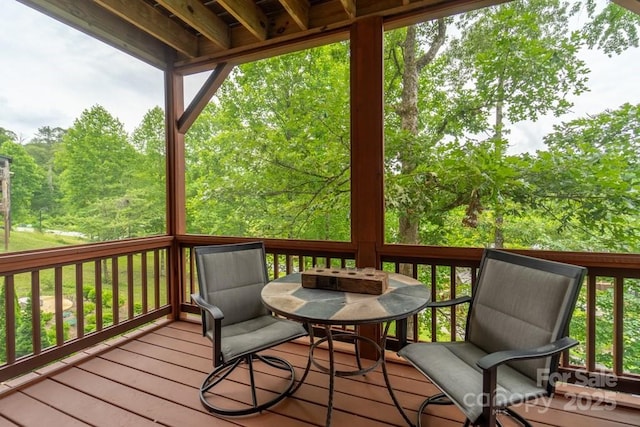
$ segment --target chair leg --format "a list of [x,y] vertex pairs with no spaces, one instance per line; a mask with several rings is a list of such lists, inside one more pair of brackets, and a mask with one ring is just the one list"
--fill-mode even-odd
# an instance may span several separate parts
[[[253,355],[237,359],[229,363],[219,366],[206,377],[200,388],[200,400],[203,406],[210,412],[218,415],[227,416],[243,416],[258,413],[276,404],[289,395],[294,385],[295,379],[295,371],[293,366],[286,360],[275,356],[263,355]],[[246,408],[238,409],[232,409],[224,408],[213,404],[207,399],[207,394],[211,394],[216,395],[215,391],[215,387],[228,377],[240,364],[243,360],[247,361],[250,379],[251,399],[252,404]],[[262,403],[258,402],[254,374],[253,363],[256,359],[272,367],[290,372],[289,381],[285,389],[272,399]]]
[[506,408],[502,411],[505,413],[509,416],[517,421],[521,426],[526,427],[532,427],[532,425],[518,413],[508,408]]
[[[418,414],[416,426],[421,427],[421,422],[422,414],[427,406],[430,404],[439,405],[450,405],[454,403],[443,393],[441,393],[429,397],[422,403],[418,410]],[[469,427],[469,420],[466,420],[464,426],[465,427]]]

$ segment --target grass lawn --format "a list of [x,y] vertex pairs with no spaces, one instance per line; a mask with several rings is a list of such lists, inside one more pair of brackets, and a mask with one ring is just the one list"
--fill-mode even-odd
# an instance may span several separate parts
[[[9,240],[9,252],[22,251],[88,243],[87,240],[72,237],[53,234],[36,232],[12,231]],[[76,299],[76,265],[62,266],[63,297],[73,303]],[[126,303],[128,292],[128,273],[127,256],[118,257],[118,282],[117,291],[120,301]],[[54,296],[55,278],[55,268],[39,270],[39,291],[41,296]],[[141,255],[136,253],[133,257],[132,269],[134,278],[133,289],[135,303],[140,303],[142,299],[142,284]],[[32,273],[19,273],[14,276],[15,292],[18,298],[31,297]],[[83,280],[81,284],[83,288],[95,289],[95,261],[90,261],[82,264],[82,272]],[[117,292],[112,284],[112,260],[109,259],[102,263],[102,287],[103,291]],[[155,296],[153,286],[153,255],[147,254],[147,289],[150,306]],[[166,301],[166,285],[161,282],[160,289],[161,304]],[[75,312],[75,303],[68,311]],[[4,253],[4,245],[0,245]],[[108,304],[112,301],[102,301]]]
[[0,244],[0,253],[14,252],[63,246],[87,243],[89,242],[86,240],[67,236],[63,236],[50,233],[15,231],[11,231],[9,238],[9,250],[5,252],[4,239],[4,232],[1,233],[2,239],[2,244]]

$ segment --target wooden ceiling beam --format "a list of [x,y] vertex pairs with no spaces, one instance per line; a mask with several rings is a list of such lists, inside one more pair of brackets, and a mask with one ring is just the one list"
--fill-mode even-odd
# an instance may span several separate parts
[[296,23],[302,30],[307,30],[309,27],[309,10],[310,6],[308,0],[279,0],[281,4]]
[[625,8],[640,15],[640,0],[612,0],[612,1],[620,6]]
[[97,3],[118,16],[162,41],[187,56],[192,58],[198,56],[198,37],[188,32],[175,21],[163,15],[155,7],[143,2],[133,2],[129,0],[93,0]]
[[356,16],[356,5],[355,0],[340,0],[341,4],[342,4],[349,19],[354,19]]
[[257,38],[262,41],[267,40],[268,19],[266,15],[256,4],[253,0],[218,0],[218,3],[232,15]]
[[198,0],[157,0],[158,4],[164,7],[179,18],[202,34],[206,38],[218,46],[223,49],[228,49],[231,47],[229,29],[225,22],[205,6]]
[[155,67],[166,70],[168,63],[174,61],[174,56],[170,53],[166,45],[145,32],[107,11],[94,2],[88,1],[58,0],[17,0],[22,3],[47,15],[131,55]]

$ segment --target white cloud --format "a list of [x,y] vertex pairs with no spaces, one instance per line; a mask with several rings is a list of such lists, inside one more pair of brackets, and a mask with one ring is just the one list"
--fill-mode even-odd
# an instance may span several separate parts
[[39,127],[45,126],[69,128],[82,111],[97,104],[101,105],[121,121],[129,133],[138,126],[147,111],[157,105],[164,107],[163,88],[163,72],[26,6],[12,0],[0,0],[0,118],[0,127],[13,131],[24,140],[30,139]]

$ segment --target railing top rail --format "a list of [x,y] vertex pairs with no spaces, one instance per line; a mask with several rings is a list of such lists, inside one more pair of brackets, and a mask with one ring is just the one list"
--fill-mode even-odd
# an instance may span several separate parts
[[68,246],[10,253],[0,255],[0,275],[12,273],[13,274],[39,269],[110,257],[117,255],[126,255],[132,253],[169,247],[173,241],[173,236],[157,236],[136,239],[79,245]]
[[232,237],[223,237],[203,235],[179,235],[175,237],[179,244],[183,246],[193,246],[215,244],[222,244],[248,242],[259,240],[264,241],[267,252],[285,255],[325,256],[330,255],[338,257],[354,257],[356,250],[356,246],[349,242],[327,241],[301,240],[271,239],[248,238]]
[[[575,252],[536,250],[505,249],[505,250],[539,258],[583,266],[599,272],[607,272],[624,270],[628,272],[640,271],[640,254],[628,254],[593,252]],[[423,261],[427,259],[436,263],[441,262],[447,265],[457,260],[457,265],[463,265],[465,261],[479,263],[483,249],[479,248],[446,247],[393,244],[394,245],[383,245],[380,251],[380,256],[383,261],[405,262],[409,263]]]

